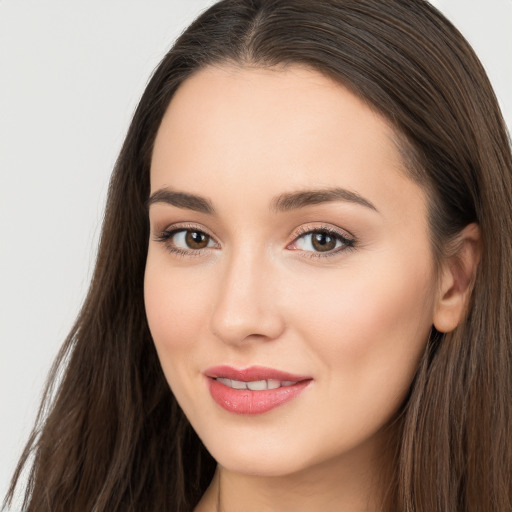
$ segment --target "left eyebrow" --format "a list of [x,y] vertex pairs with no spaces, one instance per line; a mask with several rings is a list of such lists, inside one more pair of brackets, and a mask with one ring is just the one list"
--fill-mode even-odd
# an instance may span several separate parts
[[282,194],[273,199],[271,203],[271,210],[278,212],[284,212],[322,203],[338,201],[343,201],[357,204],[378,212],[377,208],[374,206],[372,202],[355,192],[342,188],[334,188],[311,190],[307,190]]

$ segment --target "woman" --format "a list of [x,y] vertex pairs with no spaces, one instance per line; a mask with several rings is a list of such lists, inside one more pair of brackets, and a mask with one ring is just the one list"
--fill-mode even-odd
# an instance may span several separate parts
[[213,6],[185,31],[159,66],[142,97],[114,171],[95,273],[87,300],[56,364],[66,368],[47,414],[36,427],[13,480],[14,486],[31,453],[35,454],[24,506],[28,511],[199,510],[344,510],[433,511],[512,510],[510,419],[512,386],[510,320],[512,209],[512,160],[504,123],[484,71],[464,38],[434,9],[424,1],[328,0],[225,0]]

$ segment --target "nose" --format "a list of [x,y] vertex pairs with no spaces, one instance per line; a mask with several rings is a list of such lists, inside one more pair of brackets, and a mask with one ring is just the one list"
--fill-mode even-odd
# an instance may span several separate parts
[[217,293],[214,300],[210,322],[210,330],[216,337],[229,344],[235,345],[252,340],[270,340],[278,338],[284,330],[285,323],[281,315],[281,310],[278,305],[279,287],[271,262],[266,262],[264,258],[245,253],[239,254],[224,262],[224,268],[218,277]]

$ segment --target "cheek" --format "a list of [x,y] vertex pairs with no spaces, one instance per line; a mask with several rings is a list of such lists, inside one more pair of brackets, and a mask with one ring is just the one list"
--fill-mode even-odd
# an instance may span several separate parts
[[199,383],[197,369],[205,338],[204,331],[211,297],[208,296],[206,283],[198,274],[189,272],[186,268],[174,269],[164,257],[152,257],[149,251],[145,275],[144,290],[146,314],[150,330],[164,375],[176,399],[189,418],[194,418],[194,411],[189,407],[195,403],[196,387]]
[[197,273],[187,272],[186,268],[175,272],[164,261],[162,265],[158,256],[152,258],[150,252],[145,274],[144,291],[146,313],[150,330],[165,372],[168,372],[169,366],[185,359],[167,356],[188,355],[201,340],[201,331],[205,326],[210,300],[208,293],[208,284],[202,276]]
[[296,314],[294,322],[301,330],[301,338],[308,340],[309,349],[320,361],[322,366],[333,378],[341,381],[352,390],[356,389],[369,395],[379,391],[379,385],[388,390],[394,386],[394,393],[403,394],[408,389],[431,328],[433,311],[433,280],[429,266],[391,258],[359,268],[351,264],[350,270],[341,269],[337,277],[326,273],[311,286],[311,280],[304,279],[304,294],[290,294],[289,300],[295,302],[294,312],[303,312],[302,316]]

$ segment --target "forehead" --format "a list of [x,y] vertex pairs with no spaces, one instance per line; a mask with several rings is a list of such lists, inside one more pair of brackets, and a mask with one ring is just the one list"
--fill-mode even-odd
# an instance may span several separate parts
[[225,191],[260,189],[263,183],[269,195],[297,189],[342,186],[388,202],[396,199],[397,187],[418,188],[406,175],[402,158],[395,142],[397,135],[385,119],[342,85],[315,71],[297,66],[275,69],[226,66],[204,68],[184,82],[174,96],[160,126],[155,143],[151,169],[151,191],[167,186],[188,190],[192,186],[207,195],[206,186],[215,192],[215,186],[222,182]]

